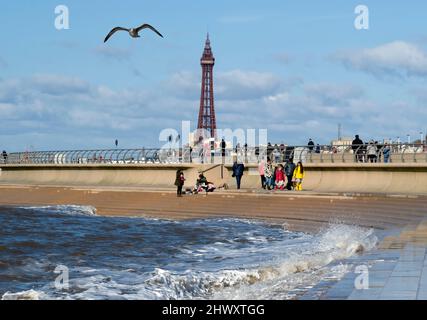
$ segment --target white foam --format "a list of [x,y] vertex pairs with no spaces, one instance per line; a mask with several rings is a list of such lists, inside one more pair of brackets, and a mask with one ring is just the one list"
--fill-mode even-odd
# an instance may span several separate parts
[[[126,267],[122,270],[97,269],[86,267],[72,270],[74,275],[80,274],[79,278],[70,279],[70,287],[78,289],[68,295],[55,295],[51,287],[46,286],[39,291],[32,290],[16,293],[6,292],[1,299],[46,299],[55,296],[59,299],[69,298],[74,299],[210,299],[285,299],[292,298],[292,290],[312,286],[326,277],[339,279],[350,269],[347,264],[333,264],[364,250],[370,250],[376,245],[377,239],[372,230],[346,225],[332,225],[315,236],[303,235],[295,239],[288,239],[266,242],[261,238],[256,238],[251,232],[240,236],[256,242],[246,247],[230,245],[230,247],[220,242],[196,248],[181,248],[182,254],[190,257],[221,253],[222,258],[234,259],[233,263],[228,265],[230,269],[214,270],[210,271],[206,265],[198,268],[188,267],[192,269],[181,272],[159,268],[147,273],[139,273]],[[254,252],[255,265],[243,265],[238,262],[239,257],[245,256]],[[49,296],[42,292],[50,292]]]
[[15,293],[12,293],[8,292],[4,293],[1,300],[38,300],[43,299],[45,295],[44,294],[43,292],[37,291],[31,289],[31,290],[24,291]]
[[53,205],[51,206],[36,206],[24,207],[20,207],[21,209],[34,210],[42,211],[47,212],[53,212],[68,215],[76,215],[91,216],[95,216],[96,214],[96,208],[92,206],[74,205]]
[[[264,298],[269,299],[275,298],[271,293],[274,281],[277,290],[277,283],[283,283],[283,293],[293,288],[292,283],[299,286],[303,281],[310,282],[310,276],[316,281],[321,280],[314,275],[317,271],[320,275],[329,272],[331,277],[339,278],[348,271],[348,265],[339,265],[319,272],[318,271],[333,262],[348,258],[362,250],[370,250],[377,244],[377,238],[373,235],[373,231],[354,226],[340,225],[331,225],[330,227],[317,235],[303,247],[295,246],[293,251],[285,254],[283,260],[275,265],[267,265],[252,269],[226,270],[214,273],[206,272],[193,273],[189,272],[183,275],[174,274],[166,270],[156,269],[152,277],[148,280],[148,284],[155,285],[162,288],[165,299],[185,299],[197,297],[213,297],[217,299],[229,299],[235,297],[242,299],[252,298],[260,299],[258,284],[254,293],[247,288],[263,282],[269,283],[264,287]],[[292,277],[297,274],[303,274],[302,276]],[[284,250],[289,249],[287,246]]]

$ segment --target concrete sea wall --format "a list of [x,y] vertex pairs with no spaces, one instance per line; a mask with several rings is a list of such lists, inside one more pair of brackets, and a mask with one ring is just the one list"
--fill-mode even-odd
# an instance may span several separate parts
[[[161,187],[173,186],[176,170],[182,169],[186,177],[186,188],[194,185],[199,172],[203,171],[208,179],[218,185],[227,183],[231,188],[235,188],[235,182],[231,175],[231,166],[190,164],[136,164],[128,165],[92,164],[84,165],[0,165],[0,184],[79,186],[157,186]],[[365,164],[345,163],[336,164],[332,163],[322,164],[305,164],[306,176],[303,186],[305,190],[324,192],[394,193],[399,194],[427,194],[427,164],[415,163],[391,164]],[[256,165],[247,165],[242,184],[242,188],[260,188],[260,179]]]

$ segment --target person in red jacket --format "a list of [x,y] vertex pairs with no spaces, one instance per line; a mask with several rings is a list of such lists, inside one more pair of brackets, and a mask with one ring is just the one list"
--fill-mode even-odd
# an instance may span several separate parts
[[285,189],[285,177],[284,168],[282,164],[279,164],[276,170],[275,183],[276,187],[275,188],[277,191],[278,189],[283,190]]

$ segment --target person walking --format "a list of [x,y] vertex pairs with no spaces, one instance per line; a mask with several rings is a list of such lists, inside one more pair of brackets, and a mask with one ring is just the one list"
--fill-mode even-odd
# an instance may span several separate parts
[[184,183],[185,180],[183,171],[182,170],[178,170],[176,174],[176,177],[175,184],[177,187],[177,195],[178,197],[182,197],[182,190]]
[[273,167],[270,159],[268,158],[267,157],[267,162],[265,165],[264,172],[266,183],[266,187],[269,191],[270,190],[273,188],[273,178],[274,180],[273,173]]
[[301,161],[299,161],[294,171],[293,176],[293,181],[295,181],[295,190],[298,191],[302,191],[302,184],[305,174],[303,165]]
[[225,164],[226,148],[226,143],[224,139],[222,139],[221,143],[220,147],[221,146],[222,162],[222,164]]
[[239,190],[241,186],[241,180],[243,175],[244,169],[245,168],[243,163],[239,162],[238,164],[237,160],[233,165],[232,170],[233,174],[231,176],[236,178],[237,188]]
[[261,160],[258,166],[259,176],[260,174],[262,188],[265,189],[266,187],[265,170],[265,161],[263,160]]
[[294,163],[292,158],[291,157],[287,163],[286,162],[285,169],[285,174],[287,178],[287,182],[286,189],[288,190],[292,190],[293,186],[292,184],[293,176],[296,166]]
[[279,164],[276,170],[275,177],[275,189],[278,190],[284,190],[285,188],[285,176],[282,164]]

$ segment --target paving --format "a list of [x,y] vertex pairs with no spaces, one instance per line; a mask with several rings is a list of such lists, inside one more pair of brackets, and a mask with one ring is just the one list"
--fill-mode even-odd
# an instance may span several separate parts
[[298,299],[305,300],[310,299],[333,300],[427,300],[427,219],[419,223],[410,225],[395,234],[384,237],[375,250],[361,256],[344,261],[352,266],[352,270],[339,281],[324,281],[318,284]]

